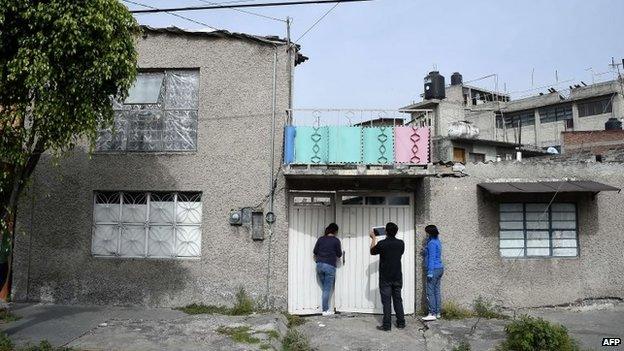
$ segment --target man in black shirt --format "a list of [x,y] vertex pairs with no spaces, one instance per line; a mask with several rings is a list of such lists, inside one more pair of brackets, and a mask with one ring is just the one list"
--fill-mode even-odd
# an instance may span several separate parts
[[386,226],[386,239],[382,240],[377,243],[377,238],[372,230],[370,234],[371,240],[370,255],[380,255],[379,272],[379,285],[384,316],[383,317],[383,325],[376,328],[388,332],[391,328],[391,302],[394,306],[394,310],[396,315],[396,324],[397,328],[401,329],[405,327],[404,311],[401,294],[402,284],[402,279],[401,258],[405,248],[403,240],[395,238],[399,228],[395,223],[389,222]]

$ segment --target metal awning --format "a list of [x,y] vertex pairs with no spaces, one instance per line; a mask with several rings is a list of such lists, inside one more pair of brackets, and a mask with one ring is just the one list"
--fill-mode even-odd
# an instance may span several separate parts
[[601,191],[620,191],[620,189],[609,185],[593,181],[546,181],[542,182],[503,182],[481,183],[477,185],[492,194],[528,193],[597,193]]

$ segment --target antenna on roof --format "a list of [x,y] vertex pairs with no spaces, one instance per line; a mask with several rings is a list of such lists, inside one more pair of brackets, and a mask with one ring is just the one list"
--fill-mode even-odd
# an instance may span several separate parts
[[587,84],[582,81],[581,82],[581,83],[583,86],[587,86]]

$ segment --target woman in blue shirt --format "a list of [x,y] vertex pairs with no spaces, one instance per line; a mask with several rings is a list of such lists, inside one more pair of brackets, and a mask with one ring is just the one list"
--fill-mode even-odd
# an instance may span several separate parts
[[316,263],[317,276],[321,283],[322,287],[322,314],[325,316],[332,315],[334,312],[329,309],[329,301],[334,284],[336,273],[336,265],[337,261],[342,255],[341,245],[340,241],[336,236],[339,228],[335,223],[331,223],[326,228],[323,236],[318,239],[313,250]]
[[421,319],[425,321],[434,321],[441,317],[441,303],[440,286],[441,278],[444,272],[441,256],[442,252],[442,248],[441,243],[438,237],[439,233],[438,228],[434,225],[429,225],[425,227],[425,231],[428,235],[426,248],[424,250],[424,263],[427,274],[426,291],[428,303],[429,314]]

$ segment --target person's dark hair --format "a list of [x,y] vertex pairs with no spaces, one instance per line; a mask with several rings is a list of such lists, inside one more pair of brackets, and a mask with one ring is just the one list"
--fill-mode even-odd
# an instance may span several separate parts
[[398,231],[398,225],[392,222],[388,222],[386,225],[385,230],[386,228],[386,235],[391,237],[395,237]]
[[434,238],[437,238],[439,234],[438,228],[434,225],[428,225],[425,227],[425,231],[430,237]]
[[337,224],[335,223],[330,223],[326,228],[324,234],[324,235],[333,234],[335,235],[338,232],[339,228]]

